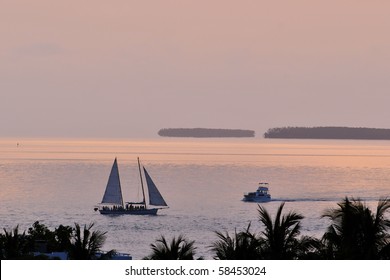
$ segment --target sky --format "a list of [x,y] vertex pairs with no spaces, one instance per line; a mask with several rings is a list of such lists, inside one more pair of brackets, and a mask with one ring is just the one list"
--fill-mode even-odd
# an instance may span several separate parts
[[151,0],[147,1],[121,0],[66,0],[0,0],[0,137],[70,137],[141,138],[156,137],[160,128],[192,127],[253,129],[259,138],[268,128],[283,126],[344,126],[390,128],[390,35],[389,0],[329,0],[325,1],[309,0],[239,0]]

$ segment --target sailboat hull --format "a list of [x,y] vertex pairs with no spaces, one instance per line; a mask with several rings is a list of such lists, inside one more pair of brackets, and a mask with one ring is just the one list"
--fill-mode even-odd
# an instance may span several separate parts
[[158,210],[158,208],[153,208],[149,209],[140,209],[136,210],[132,209],[133,210],[127,209],[118,210],[104,209],[99,209],[100,214],[109,215],[156,215]]

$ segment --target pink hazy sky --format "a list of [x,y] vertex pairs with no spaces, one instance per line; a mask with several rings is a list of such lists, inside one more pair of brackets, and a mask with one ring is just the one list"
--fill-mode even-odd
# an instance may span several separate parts
[[390,35],[390,1],[378,0],[279,1],[245,0],[236,1],[222,0],[182,0],[140,1],[122,0],[104,1],[2,0],[0,6],[0,137],[153,137],[161,127],[198,127],[254,129],[259,137],[271,126],[358,126],[390,128]]

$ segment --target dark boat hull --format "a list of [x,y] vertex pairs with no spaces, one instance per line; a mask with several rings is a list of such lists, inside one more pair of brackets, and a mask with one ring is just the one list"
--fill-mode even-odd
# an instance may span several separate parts
[[269,197],[245,197],[244,195],[244,198],[242,200],[246,202],[267,202],[271,201],[271,198]]
[[100,214],[107,215],[156,215],[158,210],[158,208],[154,208],[150,209],[136,209],[138,210],[132,209],[131,210],[129,209],[114,210],[108,209],[99,209]]

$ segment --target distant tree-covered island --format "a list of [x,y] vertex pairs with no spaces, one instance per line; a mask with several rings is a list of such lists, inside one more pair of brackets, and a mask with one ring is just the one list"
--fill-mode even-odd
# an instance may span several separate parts
[[254,137],[256,132],[252,130],[232,129],[221,129],[199,128],[165,128],[158,131],[158,135],[164,137],[181,137],[204,138],[213,138],[242,137]]
[[276,128],[271,128],[264,134],[264,138],[275,138],[298,139],[350,139],[373,140],[390,140],[390,129],[375,128],[355,127],[280,127]]

